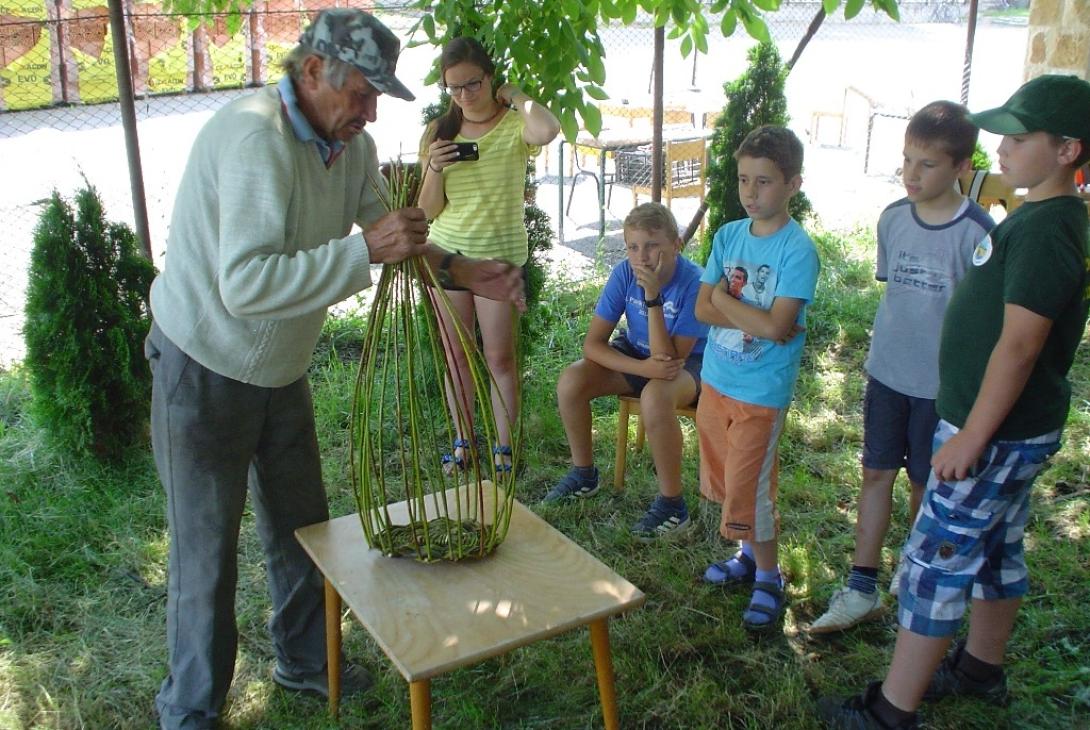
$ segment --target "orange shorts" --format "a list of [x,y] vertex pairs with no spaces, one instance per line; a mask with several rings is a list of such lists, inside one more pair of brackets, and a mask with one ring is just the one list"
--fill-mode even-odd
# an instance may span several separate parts
[[723,395],[705,382],[702,395],[698,402],[696,421],[700,446],[700,491],[705,498],[722,505],[720,532],[727,539],[765,542],[773,539],[779,534],[779,514],[775,505],[778,471],[777,444],[783,427],[786,410],[745,403]]

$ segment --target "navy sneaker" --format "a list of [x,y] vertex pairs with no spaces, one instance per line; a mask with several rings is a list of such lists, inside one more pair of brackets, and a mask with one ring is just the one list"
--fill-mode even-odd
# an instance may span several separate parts
[[672,539],[686,532],[691,524],[687,509],[684,504],[679,508],[672,507],[660,494],[655,499],[641,519],[632,527],[631,532],[636,539],[642,542],[651,542],[659,538]]
[[572,498],[583,498],[592,496],[599,491],[599,473],[595,467],[592,477],[582,477],[573,466],[555,487],[551,489],[543,499],[544,502],[552,502]]

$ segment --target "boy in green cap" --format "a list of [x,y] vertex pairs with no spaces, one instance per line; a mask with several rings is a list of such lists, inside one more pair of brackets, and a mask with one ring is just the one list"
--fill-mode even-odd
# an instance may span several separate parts
[[[1049,456],[1058,450],[1071,396],[1067,374],[1084,330],[1088,309],[1087,211],[1074,183],[1075,171],[1090,159],[1090,84],[1075,76],[1044,75],[1025,84],[1003,106],[968,117],[982,129],[1005,136],[997,151],[1004,182],[1014,188],[1027,188],[1026,201],[976,247],[971,269],[957,288],[945,315],[940,347],[939,424],[935,433],[932,469],[920,513],[903,550],[903,572],[899,589],[899,630],[893,658],[885,680],[844,701],[822,699],[819,714],[830,728],[917,728],[916,710],[921,702],[951,695],[977,696],[998,704],[1007,698],[1002,660],[1021,600],[1029,588],[1022,544],[1031,486]],[[944,658],[971,598],[972,612],[968,636]]]

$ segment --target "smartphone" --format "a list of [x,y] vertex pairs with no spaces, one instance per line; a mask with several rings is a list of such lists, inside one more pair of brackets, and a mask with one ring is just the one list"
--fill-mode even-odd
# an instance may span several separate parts
[[475,142],[459,142],[455,143],[456,149],[455,161],[470,160],[479,160],[478,144]]

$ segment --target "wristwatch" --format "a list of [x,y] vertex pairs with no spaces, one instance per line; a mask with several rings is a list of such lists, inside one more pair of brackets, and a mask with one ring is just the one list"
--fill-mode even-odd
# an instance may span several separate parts
[[644,300],[645,307],[649,308],[654,307],[659,307],[663,306],[663,300],[661,292],[653,299],[649,300]]
[[443,258],[436,272],[436,279],[439,286],[445,289],[452,289],[455,285],[451,274],[450,267],[452,260],[457,254],[453,252],[449,252]]

